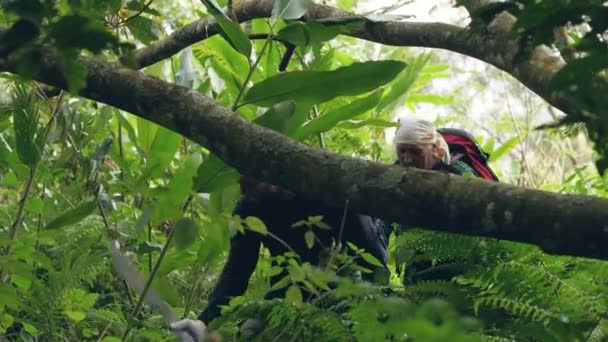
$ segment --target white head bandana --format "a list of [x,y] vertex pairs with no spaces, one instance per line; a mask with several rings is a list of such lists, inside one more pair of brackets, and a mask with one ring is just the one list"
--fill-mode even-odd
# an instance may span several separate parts
[[450,154],[448,145],[440,133],[437,132],[433,124],[429,121],[421,119],[417,119],[412,117],[404,117],[399,120],[399,126],[396,132],[394,140],[394,144],[413,144],[417,145],[422,144],[435,144],[438,149],[445,151],[441,160],[448,165],[450,162]]

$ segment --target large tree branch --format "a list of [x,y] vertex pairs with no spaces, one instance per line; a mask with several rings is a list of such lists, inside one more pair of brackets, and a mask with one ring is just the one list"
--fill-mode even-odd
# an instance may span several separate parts
[[[583,115],[573,99],[559,92],[549,91],[548,84],[552,77],[565,65],[563,59],[553,55],[547,47],[538,47],[528,61],[515,65],[514,59],[519,47],[516,39],[510,32],[511,19],[507,13],[497,19],[489,31],[479,32],[443,23],[388,22],[366,22],[346,34],[354,37],[388,45],[437,48],[455,52],[478,59],[494,66],[510,74],[555,107],[572,116],[579,118]],[[137,52],[137,62],[143,67],[168,57],[188,46],[218,33],[218,28],[211,16],[192,23],[166,37]],[[243,0],[233,9],[240,23],[256,18],[269,18],[272,10],[272,0]],[[306,19],[318,19],[348,16],[353,14],[328,6],[315,4],[306,15]]]
[[[509,185],[427,171],[408,169],[349,158],[330,152],[313,148],[246,121],[198,92],[162,81],[139,72],[122,68],[110,63],[84,58],[78,61],[88,69],[87,86],[80,95],[130,112],[173,130],[206,147],[243,173],[264,180],[273,181],[306,197],[317,199],[329,204],[342,205],[347,198],[353,210],[397,221],[442,231],[491,237],[537,244],[547,252],[608,259],[608,200],[589,196],[565,195],[521,188]],[[65,89],[66,84],[56,60],[47,56],[41,63],[41,72],[36,78],[41,81]],[[16,72],[15,62],[0,58],[0,71]]]

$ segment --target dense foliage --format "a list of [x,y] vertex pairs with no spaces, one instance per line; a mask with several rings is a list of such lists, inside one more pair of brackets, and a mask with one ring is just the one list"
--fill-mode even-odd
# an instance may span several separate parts
[[[390,141],[395,116],[430,108],[438,112],[437,125],[463,127],[475,134],[502,180],[519,185],[561,192],[608,197],[608,177],[596,172],[589,139],[602,158],[606,151],[605,98],[608,8],[603,1],[516,1],[512,13],[519,18],[515,29],[526,31],[522,54],[537,44],[556,44],[552,28],[566,24],[569,45],[559,47],[564,55],[570,51],[574,62],[557,76],[553,86],[572,92],[589,117],[564,119],[556,114],[559,124],[540,131],[534,128],[554,113],[530,93],[495,69],[461,70],[462,57],[414,49],[394,48],[338,36],[354,24],[369,20],[390,20],[386,17],[350,17],[327,22],[296,22],[311,1],[275,1],[275,19],[256,19],[237,26],[212,0],[199,3],[106,0],[48,1],[47,0],[8,1],[0,13],[0,55],[17,54],[20,75],[0,73],[0,200],[0,333],[8,340],[72,341],[169,340],[166,317],[195,317],[204,305],[228,250],[231,231],[249,229],[265,234],[265,225],[254,218],[234,218],[230,215],[239,197],[238,172],[200,146],[167,129],[130,114],[74,95],[84,87],[84,70],[74,59],[83,54],[134,65],[133,51],[152,42],[196,18],[213,14],[223,30],[221,34],[198,43],[174,56],[143,69],[144,73],[199,91],[246,118],[308,144],[350,156],[390,163],[394,157]],[[275,267],[265,250],[245,296],[233,299],[224,316],[210,325],[226,340],[231,340],[242,321],[255,316],[265,321],[265,328],[252,337],[241,329],[241,337],[269,341],[297,340],[350,341],[452,340],[603,341],[608,340],[608,263],[600,261],[543,254],[536,246],[411,229],[390,238],[390,284],[382,287],[355,281],[361,271],[339,249],[323,269],[299,263],[296,255],[279,256]],[[513,95],[514,106],[508,110],[493,108],[481,118],[470,115],[471,91],[488,94],[492,82],[501,82]],[[32,81],[45,48],[60,56],[70,94]],[[411,283],[402,271],[420,261],[458,273],[452,280]],[[283,268],[290,273],[279,285],[288,288],[286,299],[262,301],[269,279]],[[307,229],[307,243],[314,244],[314,231],[323,228],[322,218],[313,217],[292,229]],[[290,45],[297,46],[284,74],[279,72],[282,55]],[[472,26],[496,11],[488,7],[474,16]],[[310,303],[298,286],[321,295]],[[342,9],[353,10],[358,1],[336,1]],[[437,89],[456,83],[458,77],[468,79],[462,88]],[[378,262],[366,252],[359,251],[369,263]],[[334,275],[348,269],[354,270],[344,277]],[[414,246],[425,253],[413,254]],[[487,102],[503,100],[490,96]]]

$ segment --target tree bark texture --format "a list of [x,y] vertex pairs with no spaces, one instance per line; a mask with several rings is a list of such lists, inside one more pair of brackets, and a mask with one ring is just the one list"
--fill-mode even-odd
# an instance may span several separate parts
[[[537,244],[547,252],[608,259],[608,204],[608,200],[591,196],[565,195],[521,188],[510,185],[452,175],[386,165],[346,157],[332,152],[316,149],[294,141],[280,134],[249,122],[196,91],[162,81],[137,71],[122,68],[114,64],[87,58],[80,58],[79,62],[88,69],[87,85],[80,95],[122,109],[171,129],[204,146],[244,174],[280,185],[306,197],[320,200],[328,204],[341,205],[348,199],[350,209],[394,221],[441,231],[511,240]],[[41,63],[42,70],[36,78],[40,81],[65,89],[66,83],[62,76],[56,60],[47,56]],[[15,72],[15,62],[0,58],[0,71]]]

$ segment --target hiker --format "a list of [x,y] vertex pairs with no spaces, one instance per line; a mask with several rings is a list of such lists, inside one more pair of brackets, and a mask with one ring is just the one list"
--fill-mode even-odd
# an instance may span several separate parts
[[[492,181],[498,181],[497,177],[487,164],[488,155],[480,149],[471,135],[464,131],[456,129],[436,129],[432,123],[426,120],[407,117],[399,120],[399,126],[395,134],[394,143],[397,159],[395,163],[402,166],[450,173],[463,176],[471,176],[483,178]],[[405,266],[404,283],[411,284],[421,281],[438,280],[449,280],[460,272],[448,267],[440,267],[455,260],[445,260],[435,266],[428,260],[420,260]],[[396,234],[400,234],[408,229],[407,225],[400,225]],[[413,255],[420,254],[414,245],[412,249]],[[397,271],[401,273],[402,268],[400,264]],[[391,233],[390,229],[386,229],[387,234]]]
[[[249,279],[257,264],[261,244],[268,248],[272,256],[278,256],[292,250],[298,254],[301,262],[307,262],[318,266],[321,253],[341,237],[342,240],[351,242],[370,253],[386,266],[387,259],[386,243],[379,238],[385,234],[377,230],[381,228],[370,216],[356,214],[342,208],[329,206],[317,201],[301,198],[290,192],[271,185],[264,187],[264,183],[258,183],[253,192],[243,186],[244,183],[256,183],[249,178],[245,178],[242,184],[244,194],[233,213],[243,218],[250,216],[258,217],[264,222],[269,232],[275,236],[264,235],[247,229],[244,234],[236,234],[231,241],[231,248],[227,261],[216,285],[211,293],[207,307],[198,318],[204,322],[208,322],[220,315],[220,305],[226,305],[232,297],[242,295],[246,290]],[[306,229],[291,226],[298,221],[306,220],[311,216],[323,216],[322,221],[331,227],[331,230],[319,229],[314,230],[317,239],[312,248],[308,248],[304,235]],[[265,299],[283,297],[285,288],[267,293]],[[285,277],[285,273],[271,277],[271,285]]]

